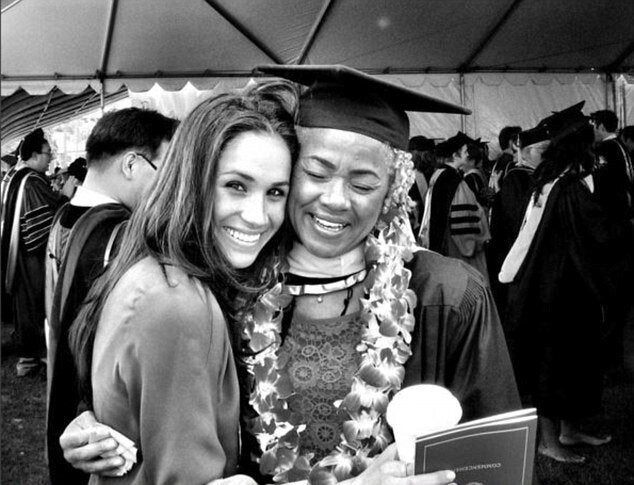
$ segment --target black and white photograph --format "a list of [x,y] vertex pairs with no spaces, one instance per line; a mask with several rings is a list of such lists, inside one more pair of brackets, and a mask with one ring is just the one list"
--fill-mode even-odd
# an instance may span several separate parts
[[616,485],[634,485],[634,0],[0,0],[0,312],[0,483],[8,485]]

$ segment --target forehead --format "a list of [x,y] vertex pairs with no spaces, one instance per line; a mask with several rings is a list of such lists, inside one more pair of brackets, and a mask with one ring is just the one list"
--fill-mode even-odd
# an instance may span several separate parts
[[252,131],[239,134],[226,145],[218,161],[218,174],[222,175],[226,173],[239,173],[243,175],[247,175],[257,181],[269,181],[276,178],[287,179],[290,175],[290,153],[284,141],[277,135],[261,132]]
[[304,161],[315,160],[338,171],[353,172],[373,172],[380,177],[388,177],[389,159],[389,150],[384,143],[362,134],[342,130],[327,128],[308,128],[300,127],[297,132],[300,143],[300,160]]

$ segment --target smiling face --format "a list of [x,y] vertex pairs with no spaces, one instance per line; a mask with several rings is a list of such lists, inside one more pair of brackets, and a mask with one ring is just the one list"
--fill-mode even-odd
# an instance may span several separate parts
[[279,229],[284,219],[291,169],[291,156],[286,144],[279,136],[261,132],[246,132],[239,135],[227,144],[220,157],[215,178],[213,203],[214,235],[219,248],[232,266],[238,269],[246,268],[253,264],[261,250]]
[[333,257],[342,255],[357,246],[368,236],[379,216],[389,187],[388,152],[386,146],[375,139],[359,134],[340,130],[323,128],[301,128],[298,132],[301,147],[298,165],[295,171],[289,203],[289,213],[291,221],[302,244],[313,254],[320,257]]

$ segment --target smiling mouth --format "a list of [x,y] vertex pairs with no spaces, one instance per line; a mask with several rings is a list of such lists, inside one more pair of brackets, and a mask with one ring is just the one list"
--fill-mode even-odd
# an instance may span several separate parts
[[262,233],[253,234],[249,234],[227,227],[222,227],[225,231],[232,239],[244,244],[254,244],[258,242],[261,237]]
[[343,230],[348,224],[340,223],[335,223],[322,219],[315,215],[310,215],[315,222],[318,228],[319,228],[332,233],[337,233]]

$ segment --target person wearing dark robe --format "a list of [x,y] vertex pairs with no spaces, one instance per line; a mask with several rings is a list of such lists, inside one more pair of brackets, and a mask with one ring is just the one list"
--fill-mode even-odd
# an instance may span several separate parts
[[82,185],[78,185],[71,200],[57,212],[48,242],[47,289],[49,332],[48,361],[49,365],[48,384],[47,447],[50,480],[52,485],[59,485],[88,483],[89,475],[73,468],[64,459],[58,440],[68,423],[74,419],[81,401],[77,373],[69,347],[68,332],[88,291],[109,260],[113,258],[123,231],[124,224],[133,209],[139,205],[146,189],[154,179],[175,128],[176,122],[154,111],[133,108],[106,113],[96,124],[88,138],[86,146],[87,158],[86,172]]
[[434,140],[421,135],[412,137],[409,141],[408,150],[412,156],[412,160],[414,164],[414,182],[409,192],[409,195],[415,205],[410,212],[410,222],[415,233],[419,231],[424,208],[425,195],[428,189],[428,181],[435,169],[436,164],[434,155],[435,145]]
[[618,119],[615,113],[609,110],[601,110],[592,113],[591,118],[596,146],[595,150],[598,162],[597,179],[597,193],[605,205],[607,210],[620,217],[628,219],[634,217],[634,165],[630,154],[627,148],[617,136]]
[[419,240],[423,246],[443,255],[460,259],[478,269],[488,281],[488,272],[485,255],[485,244],[489,237],[488,223],[484,209],[464,180],[462,170],[466,166],[468,157],[468,146],[475,141],[460,132],[453,137],[438,145],[437,149],[438,157],[445,161],[438,166],[431,179],[425,203],[425,211],[419,235]]
[[[519,136],[519,143],[518,164],[512,167],[507,174],[500,190],[496,196],[490,216],[491,241],[487,249],[489,267],[492,275],[497,275],[507,254],[514,242],[520,230],[524,217],[527,205],[533,189],[533,173],[542,161],[542,155],[549,143],[549,132],[541,127],[537,127],[532,129],[521,132]],[[505,310],[507,302],[507,285],[500,284],[496,276],[491,281],[493,293],[504,326],[505,320]]]
[[523,130],[518,126],[505,126],[500,132],[498,136],[499,145],[502,152],[495,161],[491,169],[489,176],[489,186],[495,195],[500,189],[506,174],[515,163],[516,161],[518,146],[517,142],[519,133]]
[[10,305],[18,356],[16,371],[19,377],[36,372],[43,362],[45,355],[45,339],[44,335],[45,309],[44,293],[45,285],[45,273],[44,260],[47,240],[54,213],[59,203],[59,198],[53,191],[45,173],[52,159],[51,147],[42,130],[38,129],[26,136],[20,147],[21,160],[6,174],[2,184],[2,225],[1,232],[3,275],[3,306]]
[[535,173],[536,188],[529,201],[524,224],[503,264],[499,277],[501,282],[510,284],[506,328],[521,394],[537,407],[539,418],[539,453],[561,462],[581,464],[586,458],[569,449],[570,444],[600,445],[610,441],[610,436],[594,436],[583,431],[583,421],[600,410],[602,373],[600,344],[605,330],[604,310],[615,298],[624,297],[624,283],[631,274],[631,258],[627,249],[633,244],[631,227],[625,224],[617,225],[611,221],[612,215],[605,211],[595,191],[595,182],[591,172],[595,161],[592,149],[592,129],[579,106],[559,117],[555,116],[546,126],[551,135],[551,143],[543,156],[544,160]]
[[493,192],[488,186],[488,180],[483,168],[486,162],[488,149],[486,143],[478,139],[467,145],[467,163],[463,169],[464,175],[464,180],[476,197],[480,205],[484,208],[487,214],[493,199]]
[[[305,480],[311,468],[341,480],[351,473],[376,483],[388,483],[399,476],[394,469],[404,470],[404,462],[398,461],[381,407],[353,397],[367,365],[360,343],[375,331],[371,322],[390,318],[380,312],[402,312],[403,323],[411,323],[411,342],[400,348],[409,358],[392,376],[407,386],[421,382],[444,385],[461,401],[465,420],[520,408],[520,403],[500,323],[483,275],[463,263],[417,247],[408,219],[408,191],[413,169],[407,150],[409,123],[405,110],[465,113],[464,109],[341,66],[268,66],[260,68],[265,74],[281,76],[310,86],[300,98],[297,130],[301,147],[290,190],[288,213],[297,238],[290,251],[283,292],[292,302],[284,309],[282,321],[274,332],[273,351],[263,335],[249,335],[239,359],[260,358],[250,346],[254,341],[264,344],[284,385],[263,402],[248,395],[266,385],[262,372],[238,374],[247,393],[243,398],[242,469],[259,468],[253,459],[259,457],[260,472],[282,479]],[[369,440],[376,445],[367,453],[394,466],[365,468],[372,460],[355,460],[355,469],[336,470],[319,459],[332,453],[345,460],[362,446],[350,431],[359,413],[373,419]],[[292,422],[307,425],[299,436],[292,432],[259,444],[256,438],[269,433],[259,426],[280,399],[287,402]],[[441,471],[429,475],[406,478],[412,483],[450,484],[456,476],[453,472]],[[78,443],[87,432],[78,425],[64,434],[64,442]],[[242,322],[248,335],[254,328],[251,317]],[[412,305],[407,305],[394,294],[407,296]],[[267,317],[265,312],[251,315],[256,321]],[[274,291],[261,301],[277,301]],[[317,459],[310,462],[306,454],[315,452]],[[262,415],[248,405],[257,402]],[[387,367],[396,361],[385,355]]]
[[[612,110],[601,110],[591,113],[591,122],[593,126],[596,152],[598,164],[596,172],[597,186],[597,194],[609,213],[624,221],[634,220],[634,167],[632,155],[623,141],[623,137],[617,137],[618,118]],[[605,352],[605,360],[611,376],[617,377],[623,373],[625,360],[624,351],[625,325],[632,307],[631,299],[624,299],[613,303],[606,311],[611,330]],[[629,284],[634,285],[634,280]]]

